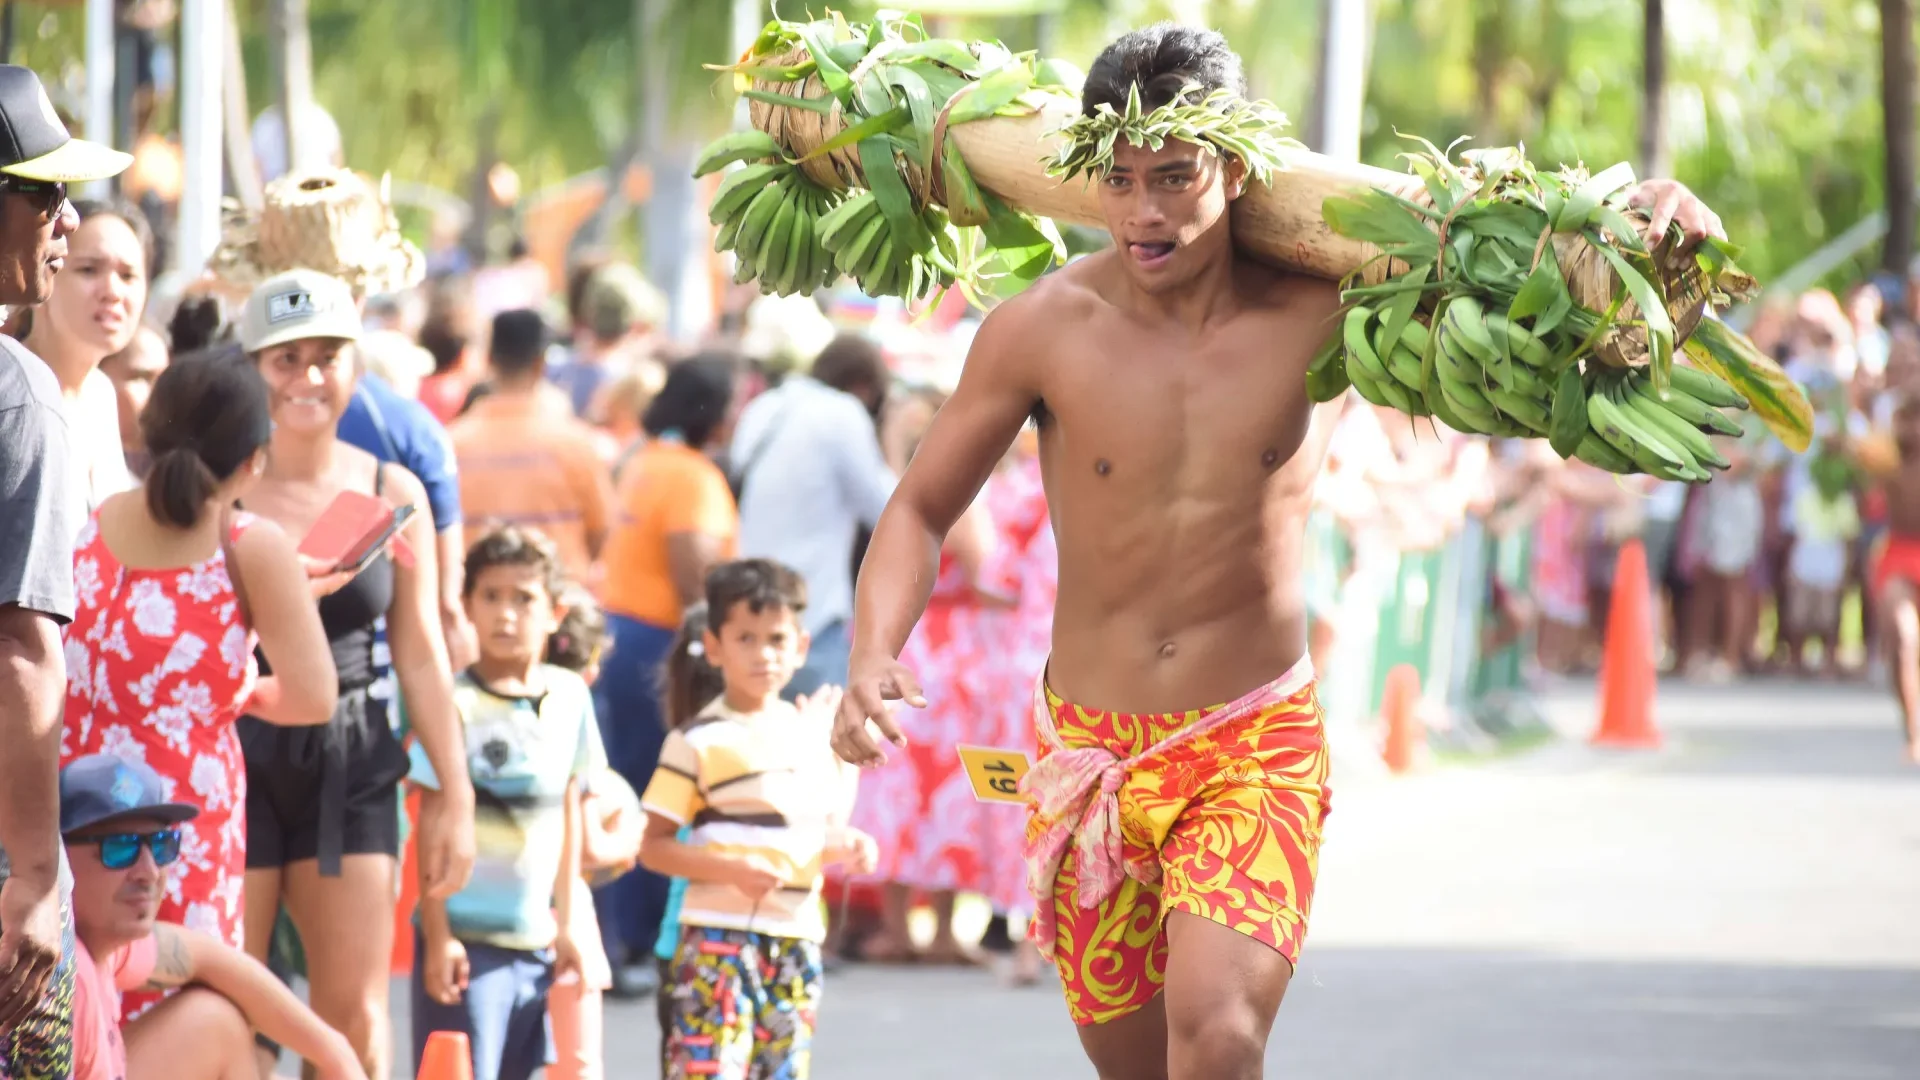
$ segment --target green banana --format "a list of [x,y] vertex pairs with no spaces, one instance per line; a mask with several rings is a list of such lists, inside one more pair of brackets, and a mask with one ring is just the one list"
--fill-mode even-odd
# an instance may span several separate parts
[[693,175],[697,178],[706,176],[736,161],[782,156],[784,150],[772,136],[755,127],[727,133],[706,146],[695,164]]
[[1365,401],[1377,406],[1392,407],[1390,399],[1382,392],[1381,384],[1372,378],[1356,365],[1349,362],[1347,372],[1353,387]]
[[1584,433],[1570,456],[1609,472],[1619,474],[1632,474],[1640,471],[1633,461],[1615,449],[1594,431],[1589,430]]
[[1464,345],[1450,329],[1443,327],[1439,333],[1436,345],[1437,374],[1446,382],[1466,385],[1477,390],[1486,385],[1486,375],[1479,362],[1466,352]]
[[1638,422],[1617,403],[1611,381],[1603,380],[1588,397],[1589,420],[1594,430],[1615,449],[1629,458],[1642,470],[1663,479],[1690,479],[1693,473],[1700,470],[1684,452]]
[[1484,310],[1475,298],[1465,295],[1458,295],[1447,304],[1444,320],[1468,353],[1485,366],[1491,368],[1503,358],[1501,347],[1493,338],[1487,324]]
[[1480,390],[1466,383],[1452,381],[1441,378],[1441,389],[1444,397],[1458,415],[1476,425],[1473,430],[1486,434],[1497,434],[1496,429],[1502,427],[1497,411]]
[[823,245],[830,251],[836,252],[855,236],[871,216],[880,212],[877,199],[871,191],[861,191],[843,201],[817,223],[817,231]]
[[783,163],[767,163],[747,166],[731,174],[721,182],[710,207],[710,223],[717,225],[722,224],[744,209],[761,194],[766,187],[791,171],[791,167]]
[[1396,345],[1387,359],[1386,364],[1388,370],[1394,379],[1411,392],[1418,394],[1422,388],[1420,379],[1421,367],[1421,358],[1417,353],[1401,345]]
[[897,276],[897,268],[894,258],[894,239],[890,234],[883,237],[879,245],[874,251],[865,275],[856,275],[867,295],[877,297],[891,294],[889,287],[893,284],[893,278]]
[[1490,403],[1506,416],[1515,421],[1534,435],[1544,436],[1549,433],[1551,426],[1551,413],[1537,401],[1495,386],[1489,389],[1486,396]]
[[1717,409],[1696,397],[1682,390],[1676,385],[1670,385],[1667,394],[1660,400],[1666,408],[1693,426],[1706,429],[1715,433],[1730,436],[1740,436],[1744,430],[1740,424]]
[[757,261],[760,267],[762,281],[778,289],[782,281],[787,258],[798,192],[793,184],[785,184],[781,202],[758,248]]
[[1553,355],[1544,342],[1529,331],[1496,312],[1484,312],[1484,322],[1490,333],[1505,338],[1508,354],[1535,369],[1546,369],[1553,365]]
[[859,233],[836,251],[835,264],[841,272],[858,279],[864,276],[871,264],[871,258],[884,234],[887,222],[883,216],[876,213],[869,218]]
[[1748,409],[1750,404],[1733,386],[1714,374],[1700,369],[1676,364],[1671,369],[1671,387],[1681,390],[1711,406],[1725,408]]
[[1384,363],[1374,350],[1368,335],[1368,327],[1373,317],[1373,310],[1363,305],[1356,305],[1348,311],[1343,323],[1343,336],[1348,352],[1348,371],[1352,375],[1357,367],[1370,381],[1377,382],[1390,378]]
[[784,202],[786,189],[784,184],[769,184],[758,193],[744,211],[744,219],[735,239],[735,250],[745,260],[759,266],[762,261],[760,254],[761,246],[778,210]]
[[716,234],[714,245],[714,252],[719,253],[733,250],[734,244],[743,220],[743,215],[736,214],[726,219],[720,226]]
[[1649,380],[1627,375],[1622,381],[1623,407],[1628,408],[1649,426],[1659,430],[1675,443],[1686,450],[1696,461],[1718,469],[1726,469],[1731,463],[1716,451],[1708,437],[1669,409],[1660,401]]
[[812,237],[813,210],[811,193],[801,192],[795,199],[796,204],[790,229],[782,272],[779,278],[779,290],[784,296],[799,292],[803,271],[810,265],[810,254],[813,246]]
[[1409,348],[1417,355],[1424,355],[1428,346],[1430,332],[1427,326],[1420,322],[1418,318],[1409,320],[1402,333],[1399,343]]
[[1512,367],[1510,371],[1513,392],[1533,400],[1545,407],[1550,407],[1551,389],[1542,376],[1526,365],[1520,364]]

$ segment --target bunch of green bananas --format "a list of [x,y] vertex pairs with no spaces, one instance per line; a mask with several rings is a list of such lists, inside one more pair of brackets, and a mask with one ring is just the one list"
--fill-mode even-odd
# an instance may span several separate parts
[[1727,383],[1711,373],[1676,365],[1672,370],[1672,382],[1664,396],[1654,388],[1651,378],[1643,369],[1597,368],[1585,381],[1584,413],[1585,429],[1578,434],[1575,457],[1615,473],[1644,472],[1666,480],[1706,481],[1714,470],[1724,470],[1730,463],[1712,446],[1711,434],[1738,436],[1743,427],[1720,411],[1722,407],[1747,408],[1747,402]]
[[953,284],[957,276],[957,251],[946,215],[934,205],[921,210],[912,231],[925,230],[930,241],[925,252],[916,250],[913,240],[892,227],[873,190],[855,191],[818,222],[819,240],[832,255],[837,270],[853,278],[865,292],[872,296],[898,295],[908,299],[922,298],[937,288]]
[[1502,437],[1546,437],[1558,453],[1619,473],[1644,472],[1664,479],[1702,481],[1729,463],[1711,445],[1712,434],[1738,435],[1743,429],[1719,409],[1748,407],[1746,400],[1721,378],[1699,369],[1674,366],[1670,389],[1662,395],[1645,369],[1621,369],[1590,360],[1585,366],[1555,358],[1557,352],[1523,325],[1487,310],[1472,296],[1458,293],[1447,301],[1433,328],[1413,317],[1394,334],[1384,313],[1361,303],[1347,309],[1340,336],[1316,357],[1307,375],[1313,398],[1330,401],[1350,384],[1370,403],[1417,416],[1433,416],[1458,431]]
[[786,160],[778,143],[763,131],[747,130],[731,133],[707,147],[696,165],[695,176],[703,176],[739,161],[750,162],[724,178],[710,206],[710,221],[719,228],[714,250],[734,252],[738,262],[736,282],[758,279],[763,293],[785,295],[811,292],[829,284],[838,276],[833,260],[819,241],[819,223],[835,207],[836,195],[808,178],[796,165]]

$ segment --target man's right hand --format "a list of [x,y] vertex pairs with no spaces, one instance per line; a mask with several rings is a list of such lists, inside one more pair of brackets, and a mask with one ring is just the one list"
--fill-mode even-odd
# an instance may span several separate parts
[[876,767],[885,763],[888,757],[868,729],[869,720],[887,741],[898,747],[905,747],[906,740],[886,705],[888,701],[903,701],[914,708],[924,708],[927,704],[921,685],[912,671],[896,659],[884,654],[856,655],[850,665],[849,682],[836,714],[832,744],[837,754],[849,763],[863,767]]
[[0,1031],[9,1031],[28,1018],[39,1005],[61,959],[63,932],[56,876],[24,875],[16,872],[0,886]]

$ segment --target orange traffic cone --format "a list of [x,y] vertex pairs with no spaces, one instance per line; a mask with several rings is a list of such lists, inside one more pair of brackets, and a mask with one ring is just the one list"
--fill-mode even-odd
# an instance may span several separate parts
[[1384,690],[1381,710],[1387,724],[1387,736],[1383,757],[1393,773],[1406,773],[1414,768],[1424,746],[1424,726],[1418,714],[1421,691],[1418,669],[1410,664],[1400,664],[1389,671]]
[[1597,746],[1650,749],[1662,744],[1653,716],[1656,676],[1651,595],[1645,550],[1639,540],[1629,540],[1620,550],[1614,579],[1599,681],[1599,723],[1590,741]]
[[437,1031],[429,1035],[415,1080],[474,1080],[470,1043],[467,1034],[459,1032]]
[[413,972],[415,935],[412,921],[418,898],[417,859],[415,837],[420,819],[420,793],[416,790],[409,793],[404,804],[409,825],[407,839],[403,849],[399,876],[400,892],[394,911],[393,943],[390,970],[394,976],[408,976]]

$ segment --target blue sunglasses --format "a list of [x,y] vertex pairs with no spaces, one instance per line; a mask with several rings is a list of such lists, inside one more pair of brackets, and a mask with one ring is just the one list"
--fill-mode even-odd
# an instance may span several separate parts
[[165,867],[176,861],[180,853],[182,833],[177,827],[149,834],[122,833],[87,838],[81,842],[99,845],[101,862],[109,870],[124,870],[134,865],[143,846],[150,851],[156,866]]

